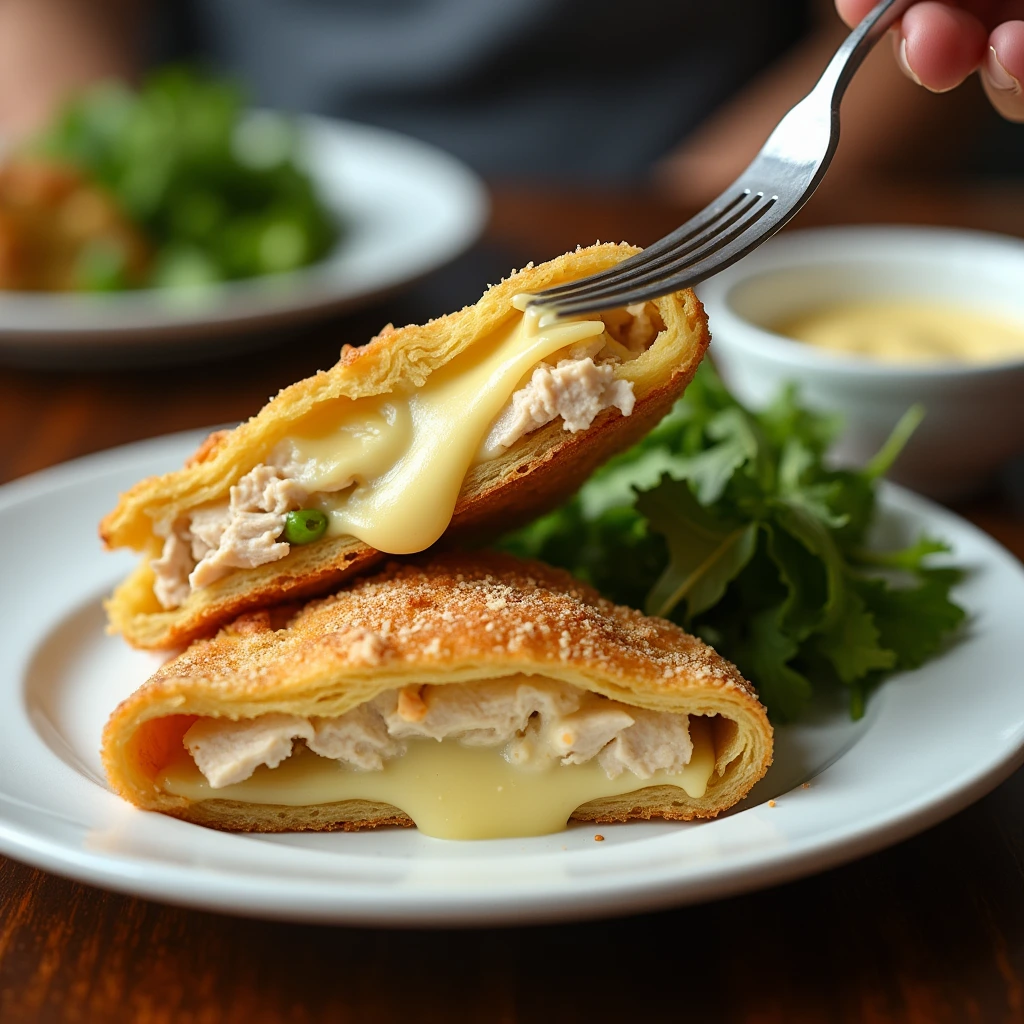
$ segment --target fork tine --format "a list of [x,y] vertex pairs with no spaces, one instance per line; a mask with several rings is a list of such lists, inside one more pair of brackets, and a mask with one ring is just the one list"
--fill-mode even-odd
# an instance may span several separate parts
[[549,311],[558,317],[571,316],[617,308],[648,300],[687,287],[692,287],[740,259],[759,245],[763,238],[776,232],[796,211],[776,202],[760,207],[759,215],[735,229],[726,237],[716,239],[713,247],[706,247],[702,255],[695,259],[687,257],[642,281],[635,281],[626,288],[550,304]]
[[[547,291],[537,294],[537,300],[544,303],[567,301],[590,294],[596,289],[601,290],[624,286],[641,275],[650,273],[676,258],[682,253],[700,247],[740,218],[759,200],[747,190],[733,193],[732,198],[717,210],[712,209],[700,224],[687,231],[679,230],[643,252],[606,272],[602,281],[597,276],[563,286],[550,299]],[[677,241],[672,244],[672,239],[678,236]]]
[[638,255],[592,277],[546,290],[529,297],[528,306],[541,308],[555,317],[599,311],[653,298],[685,286],[695,284],[738,260],[782,227],[800,208],[817,187],[832,161],[839,138],[839,106],[848,85],[867,53],[915,0],[879,0],[840,46],[811,91],[783,117],[756,156],[734,185],[688,222]]
[[680,227],[634,256],[613,267],[588,277],[585,285],[581,282],[571,282],[536,293],[535,299],[546,304],[571,297],[593,285],[609,284],[653,265],[659,258],[668,258],[676,247],[703,233],[717,221],[731,213],[737,205],[745,199],[748,193],[731,189]]
[[614,308],[603,305],[604,301],[645,285],[662,283],[669,276],[675,276],[705,259],[757,225],[777,202],[777,197],[758,192],[712,234],[683,246],[659,259],[650,267],[626,276],[618,282],[598,283],[580,290],[571,295],[547,303],[542,296],[538,296],[539,303],[560,314],[572,307],[590,302],[602,301],[602,308]]
[[614,281],[600,282],[578,282],[578,287],[565,295],[556,298],[555,303],[601,296],[630,285],[642,282],[665,273],[665,267],[674,267],[687,256],[696,257],[718,239],[726,236],[738,222],[747,222],[764,197],[763,193],[753,194],[745,190],[740,196],[741,202],[732,206],[730,216],[719,219],[704,231],[693,236],[681,244],[652,259],[645,267],[630,268]]
[[749,167],[716,201],[667,236],[637,255],[584,280],[552,288],[528,297],[528,307],[540,307],[554,317],[599,311],[650,299],[700,282],[751,252],[797,213],[817,187],[834,156],[839,139],[839,107],[846,89],[867,53],[915,0],[879,0],[840,46],[812,90],[781,119]]

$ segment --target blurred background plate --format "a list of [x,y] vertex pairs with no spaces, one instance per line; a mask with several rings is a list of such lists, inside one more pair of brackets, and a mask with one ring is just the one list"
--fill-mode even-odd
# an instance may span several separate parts
[[125,362],[190,357],[202,345],[204,354],[221,350],[242,332],[252,333],[356,308],[447,263],[475,241],[484,226],[489,205],[483,183],[464,164],[429,145],[388,130],[306,115],[295,120],[300,132],[300,161],[313,178],[325,203],[344,224],[341,238],[329,258],[296,272],[265,276],[202,289],[157,289],[107,294],[58,294],[0,293],[0,358],[25,364],[47,365],[74,362],[99,352]]

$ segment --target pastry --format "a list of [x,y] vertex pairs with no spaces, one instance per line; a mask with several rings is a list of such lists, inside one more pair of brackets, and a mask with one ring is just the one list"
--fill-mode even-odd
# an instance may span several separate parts
[[389,327],[363,348],[346,348],[336,366],[284,389],[246,424],[212,435],[183,469],[142,481],[126,493],[100,526],[107,547],[135,549],[143,559],[107,604],[111,628],[137,647],[165,649],[183,646],[250,609],[327,592],[389,554],[408,554],[426,549],[444,536],[446,544],[479,542],[552,507],[573,492],[599,463],[647,433],[671,407],[691,378],[709,341],[704,310],[690,290],[594,317],[548,323],[536,312],[521,312],[523,294],[602,270],[637,252],[630,246],[605,243],[523,270],[488,290],[476,304],[422,326]]
[[714,816],[743,798],[772,762],[772,730],[764,709],[736,668],[674,624],[613,604],[560,570],[499,554],[446,552],[398,563],[301,608],[283,606],[242,616],[211,639],[198,641],[169,662],[113,712],[103,736],[103,761],[112,787],[135,805],[215,828],[242,831],[330,830],[416,824],[426,834],[446,838],[478,838],[542,834],[560,830],[568,819],[601,822],[657,817],[684,820]]

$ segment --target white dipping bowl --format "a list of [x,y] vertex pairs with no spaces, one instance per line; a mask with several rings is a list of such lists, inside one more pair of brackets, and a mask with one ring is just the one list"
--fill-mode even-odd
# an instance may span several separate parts
[[757,409],[767,404],[787,381],[796,382],[807,406],[843,415],[846,427],[832,456],[839,465],[862,464],[878,449],[908,406],[920,401],[927,414],[889,476],[914,489],[948,501],[981,489],[1007,461],[1024,452],[1024,356],[996,363],[888,363],[865,356],[834,352],[775,334],[768,326],[827,304],[863,300],[923,300],[975,310],[982,315],[1024,325],[1024,240],[961,230],[883,226],[833,228],[788,232],[770,241],[747,258],[704,284],[699,290],[709,315],[714,363],[738,398]]

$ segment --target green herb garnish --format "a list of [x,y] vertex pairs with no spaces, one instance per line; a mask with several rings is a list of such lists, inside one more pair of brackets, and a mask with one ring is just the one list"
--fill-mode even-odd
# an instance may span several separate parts
[[[125,215],[138,226],[156,251],[146,285],[179,287],[202,285],[298,269],[324,256],[336,240],[340,228],[317,194],[312,180],[296,160],[298,140],[293,122],[277,113],[246,111],[241,91],[232,84],[182,67],[155,72],[137,91],[118,83],[100,83],[72,99],[32,147],[37,153],[77,168],[111,195]],[[82,288],[126,287],[107,253],[91,254],[79,277]]]
[[569,503],[504,539],[504,549],[567,568],[612,599],[672,619],[704,638],[752,679],[775,720],[797,718],[817,686],[834,682],[847,686],[852,715],[861,716],[869,692],[887,673],[917,667],[938,651],[965,614],[948,596],[961,574],[956,569],[930,566],[931,557],[949,550],[943,542],[925,536],[904,550],[880,553],[865,544],[875,509],[875,488],[920,420],[921,409],[910,409],[880,453],[861,471],[827,469],[823,458],[840,425],[836,418],[806,410],[790,387],[766,410],[757,414],[740,405],[706,362],[677,406],[645,440],[598,471]]

